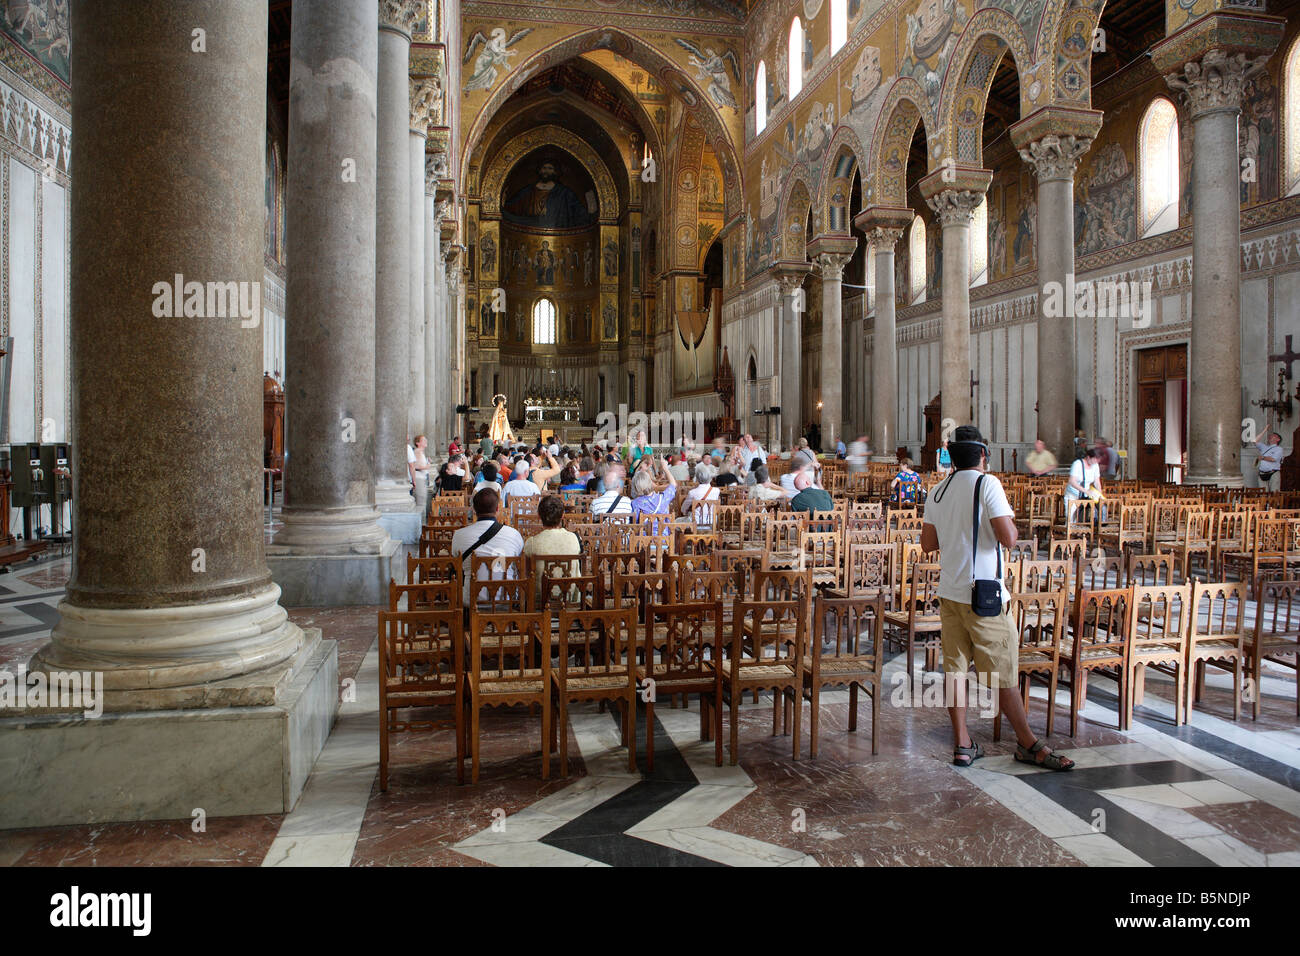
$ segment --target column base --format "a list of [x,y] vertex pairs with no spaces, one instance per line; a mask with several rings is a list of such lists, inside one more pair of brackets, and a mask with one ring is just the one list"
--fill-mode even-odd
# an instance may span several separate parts
[[325,509],[308,509],[289,506],[282,511],[283,527],[275,535],[267,554],[377,554],[386,546],[387,535],[378,523],[380,512],[372,506]]
[[881,454],[870,457],[869,460],[874,463],[880,463],[897,464],[897,458],[896,454]]
[[411,484],[406,481],[383,480],[376,482],[375,493],[375,501],[377,509],[382,513],[397,512],[397,513],[412,512],[417,511],[417,504],[411,493]]
[[288,606],[387,605],[390,579],[405,580],[400,569],[394,570],[394,559],[402,544],[386,534],[379,551],[359,553],[311,553],[303,549],[278,548],[274,545],[267,547],[267,562],[274,580],[281,588],[281,603]]
[[[4,801],[0,801],[0,828],[191,818],[199,808],[209,816],[288,813],[297,801],[335,720],[339,699],[337,642],[321,640],[319,628],[308,628],[299,654],[272,669],[201,686],[136,692],[135,707],[88,718],[83,712],[56,714],[0,710],[0,776],[6,781]],[[176,704],[182,698],[198,704]]]
[[1184,478],[1182,483],[1188,485],[1217,485],[1229,488],[1241,488],[1245,486],[1245,477],[1239,473],[1227,473],[1195,474],[1189,472]]

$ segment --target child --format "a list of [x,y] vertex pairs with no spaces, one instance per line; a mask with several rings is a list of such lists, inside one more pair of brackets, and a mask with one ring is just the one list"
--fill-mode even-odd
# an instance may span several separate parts
[[919,474],[913,470],[913,461],[908,457],[902,463],[901,469],[891,483],[891,490],[895,496],[896,502],[900,505],[915,505],[921,482]]

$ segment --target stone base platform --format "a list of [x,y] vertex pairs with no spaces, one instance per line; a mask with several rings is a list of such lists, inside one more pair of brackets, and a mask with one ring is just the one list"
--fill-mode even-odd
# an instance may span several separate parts
[[[333,725],[339,704],[338,651],[335,640],[322,640],[319,628],[308,628],[300,653],[283,665],[208,685],[193,699],[255,702],[239,705],[106,712],[98,718],[51,714],[0,717],[0,828],[191,818],[200,809],[207,817],[286,813],[294,807]],[[174,701],[176,687],[164,691]]]
[[351,554],[305,554],[289,548],[278,549],[273,545],[267,546],[267,560],[274,582],[281,587],[281,605],[288,607],[314,607],[348,605],[387,605],[389,578],[405,581],[405,568],[394,568],[394,559],[403,544],[390,536],[377,553]]

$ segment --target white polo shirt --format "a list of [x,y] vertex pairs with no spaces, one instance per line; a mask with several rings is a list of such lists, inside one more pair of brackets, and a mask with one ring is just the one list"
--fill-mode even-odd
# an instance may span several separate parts
[[[976,468],[955,472],[936,487],[926,500],[923,523],[933,526],[938,536],[941,559],[940,583],[937,592],[939,597],[970,605],[973,579],[996,579],[999,547],[991,523],[992,518],[1015,516],[1000,482],[994,475],[984,475],[980,490],[980,524],[977,556],[972,554],[973,530],[974,487],[981,474]],[[1003,602],[1007,599],[1004,586],[999,582]]]
[[[518,531],[504,524],[492,538],[473,552],[473,557],[505,556],[519,556],[523,550],[523,539]],[[481,537],[492,526],[493,520],[485,518],[454,532],[451,547],[451,554],[458,557]],[[465,604],[469,606],[471,590],[470,564],[467,560],[463,568],[464,586],[463,597]],[[494,578],[501,579],[502,575],[494,573]]]

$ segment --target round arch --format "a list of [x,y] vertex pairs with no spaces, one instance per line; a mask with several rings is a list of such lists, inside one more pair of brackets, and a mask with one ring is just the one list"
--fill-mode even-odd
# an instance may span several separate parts
[[864,160],[865,152],[857,132],[847,125],[841,125],[835,130],[825,154],[828,159],[822,166],[816,199],[823,232],[837,235],[849,233],[848,206],[854,172],[867,168]]
[[809,212],[811,208],[812,194],[807,165],[799,162],[788,174],[778,206],[778,232],[775,258],[779,261],[806,262],[806,233]]
[[603,224],[615,224],[619,215],[619,203],[614,181],[606,165],[587,142],[564,128],[552,125],[546,125],[533,128],[511,140],[492,157],[483,173],[480,212],[480,219],[500,219],[501,192],[507,175],[517,162],[540,145],[555,145],[567,152],[588,171],[596,186],[600,207],[599,221]]
[[717,155],[725,188],[725,216],[729,221],[743,210],[742,171],[732,139],[712,102],[696,81],[653,45],[616,27],[601,27],[573,34],[541,49],[517,66],[511,74],[492,91],[466,135],[462,151],[462,168],[466,168],[489,122],[508,98],[516,92],[526,79],[537,72],[586,53],[601,49],[611,50],[649,71],[681,97],[687,109],[698,117],[705,131],[706,138]]

